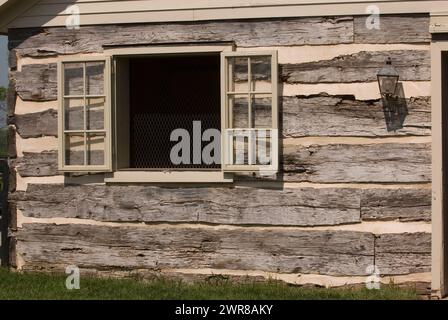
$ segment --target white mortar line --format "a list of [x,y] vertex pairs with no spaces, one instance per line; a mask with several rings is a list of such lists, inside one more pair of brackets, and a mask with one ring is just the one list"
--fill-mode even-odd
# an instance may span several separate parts
[[432,136],[407,136],[385,137],[336,137],[327,136],[325,137],[320,137],[286,138],[282,141],[284,146],[291,145],[305,146],[316,145],[332,145],[336,144],[353,145],[377,144],[398,143],[408,144],[431,143],[432,141]]
[[16,141],[17,157],[23,157],[23,152],[29,152],[40,153],[46,151],[54,151],[58,149],[58,139],[55,137],[49,136],[37,138],[30,138],[24,139],[16,132]]
[[421,222],[400,222],[396,221],[384,222],[364,222],[355,224],[332,226],[314,226],[306,227],[284,226],[247,226],[227,225],[223,224],[217,225],[213,225],[198,223],[184,223],[174,224],[164,223],[146,224],[143,222],[132,223],[128,222],[103,222],[90,219],[68,218],[41,218],[25,217],[20,209],[17,209],[17,223],[19,228],[22,228],[24,224],[47,224],[66,225],[68,224],[81,225],[116,227],[129,227],[149,229],[162,229],[166,228],[177,229],[197,229],[220,230],[238,230],[273,231],[347,231],[364,232],[376,234],[414,233],[431,233],[431,223]]
[[[327,287],[335,287],[347,285],[359,284],[366,283],[367,277],[363,276],[333,276],[314,274],[290,274],[274,273],[252,270],[240,270],[218,269],[163,269],[161,273],[176,273],[194,275],[218,275],[239,276],[262,277],[268,280],[280,280],[292,284],[301,285],[312,284]],[[380,278],[381,284],[391,284],[389,283],[400,284],[410,282],[431,282],[431,272],[426,273],[419,273],[406,275],[390,276],[385,276]]]

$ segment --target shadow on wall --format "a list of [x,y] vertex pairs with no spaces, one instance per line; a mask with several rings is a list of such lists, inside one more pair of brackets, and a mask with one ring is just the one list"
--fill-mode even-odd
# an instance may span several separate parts
[[408,109],[403,84],[398,82],[396,97],[390,98],[382,98],[383,106],[383,111],[385,116],[386,126],[388,132],[396,131],[403,128],[403,125],[408,114]]

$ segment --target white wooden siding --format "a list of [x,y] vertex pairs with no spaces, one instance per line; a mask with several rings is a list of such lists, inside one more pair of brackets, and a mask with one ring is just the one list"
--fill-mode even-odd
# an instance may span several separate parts
[[10,23],[8,27],[63,26],[68,16],[66,12],[67,7],[74,4],[78,5],[81,13],[81,25],[151,22],[196,21],[201,20],[232,19],[280,17],[309,16],[355,15],[366,14],[368,5],[377,5],[383,14],[400,13],[432,13],[448,11],[448,1],[444,0],[410,1],[382,0],[384,1],[361,0],[188,0],[118,0],[41,0],[20,15]]

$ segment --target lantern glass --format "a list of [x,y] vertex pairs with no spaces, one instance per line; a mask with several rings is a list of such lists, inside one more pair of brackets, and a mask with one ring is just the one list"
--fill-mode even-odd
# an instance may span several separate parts
[[394,95],[396,91],[397,86],[399,77],[397,76],[378,76],[378,78],[380,89],[381,94],[386,95]]
[[389,57],[387,61],[386,60],[386,65],[379,71],[377,77],[378,77],[379,87],[380,91],[382,95],[394,95],[396,92],[397,85],[399,80],[399,75],[398,73],[392,65],[392,61]]

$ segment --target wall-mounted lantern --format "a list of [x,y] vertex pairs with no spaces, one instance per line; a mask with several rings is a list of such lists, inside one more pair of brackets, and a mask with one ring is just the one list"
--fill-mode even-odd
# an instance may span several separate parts
[[390,57],[386,60],[386,65],[379,71],[377,75],[379,86],[380,92],[383,98],[396,98],[396,91],[399,78],[399,75],[395,68],[392,65],[392,61]]

